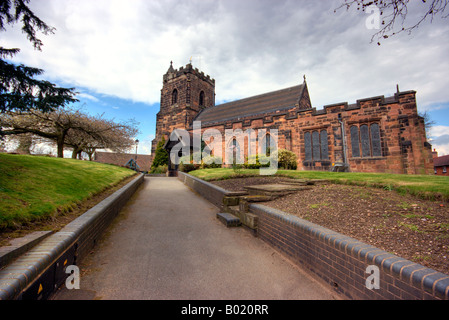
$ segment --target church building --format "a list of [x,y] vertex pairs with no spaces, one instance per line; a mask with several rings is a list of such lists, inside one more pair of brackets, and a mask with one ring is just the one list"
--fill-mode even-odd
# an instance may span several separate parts
[[[173,129],[184,129],[192,133],[194,121],[201,121],[201,130],[218,129],[225,138],[225,129],[266,129],[268,133],[272,128],[278,131],[278,148],[293,151],[297,157],[297,170],[341,170],[353,172],[372,172],[410,174],[430,174],[434,173],[431,147],[426,138],[424,119],[417,114],[416,91],[398,91],[391,97],[379,96],[361,99],[352,104],[346,102],[327,105],[318,110],[312,106],[305,77],[302,83],[295,86],[215,106],[215,80],[190,64],[175,70],[172,63],[163,78],[160,106],[156,124],[156,136],[152,143],[152,155],[163,136],[167,142]],[[247,150],[247,140],[240,148]],[[234,141],[224,141],[224,148],[229,144]]]

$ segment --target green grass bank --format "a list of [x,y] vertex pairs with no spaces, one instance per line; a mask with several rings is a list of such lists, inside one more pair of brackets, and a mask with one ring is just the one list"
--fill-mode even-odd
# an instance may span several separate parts
[[[275,176],[283,176],[298,179],[326,179],[333,183],[374,187],[378,187],[390,190],[394,190],[400,193],[407,193],[424,199],[449,201],[449,177],[429,175],[411,175],[393,174],[371,173],[339,172],[315,171],[278,170]],[[220,180],[250,176],[259,176],[259,169],[241,169],[235,170],[227,168],[220,168],[218,169],[202,169],[189,172],[189,174],[206,181]]]
[[0,153],[0,230],[7,228],[13,228],[47,218],[60,213],[68,212],[80,203],[105,190],[116,185],[122,180],[135,174],[132,170],[116,166],[87,161],[39,156],[16,155]]

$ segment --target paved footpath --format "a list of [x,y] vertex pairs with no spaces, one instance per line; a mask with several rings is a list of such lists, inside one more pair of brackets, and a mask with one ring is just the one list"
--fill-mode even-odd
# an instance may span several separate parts
[[155,177],[146,177],[144,183],[124,208],[108,232],[81,266],[80,289],[69,289],[63,288],[52,298],[56,300],[103,299],[144,300],[148,299],[163,300],[278,300],[335,299],[333,293],[303,272],[259,239],[253,236],[243,228],[227,228],[216,218],[217,208],[184,185],[177,178]]

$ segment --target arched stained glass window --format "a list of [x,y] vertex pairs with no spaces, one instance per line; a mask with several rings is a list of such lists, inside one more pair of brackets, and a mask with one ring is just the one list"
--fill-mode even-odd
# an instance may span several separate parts
[[360,147],[359,134],[359,130],[357,126],[352,126],[350,129],[351,142],[352,152],[352,157],[360,157]]
[[369,157],[371,156],[370,143],[370,137],[369,132],[368,125],[361,125],[360,128],[360,137],[361,143],[362,157]]
[[264,137],[262,143],[264,148],[262,149],[262,153],[264,153],[268,156],[270,155],[271,149],[270,151],[271,145],[271,138],[270,134],[267,133]]
[[381,139],[380,132],[380,127],[377,123],[369,124],[364,124],[359,127],[355,125],[350,128],[351,143],[352,151],[352,157],[361,157],[365,158],[372,157],[381,157],[382,155]]
[[305,156],[305,160],[308,161],[312,160],[312,147],[311,138],[311,134],[310,132],[306,132],[304,135]]
[[312,134],[312,146],[313,160],[315,160],[316,161],[321,159],[320,152],[321,148],[320,147],[320,141],[319,132],[317,131],[313,131]]
[[323,130],[319,131],[305,132],[304,135],[304,141],[305,161],[314,161],[329,160],[328,139],[328,135],[327,130]]
[[379,125],[377,124],[372,124],[370,127],[371,138],[372,150],[372,155],[373,157],[377,157],[382,155],[381,145],[380,132]]
[[326,130],[322,130],[320,133],[320,137],[321,155],[321,160],[329,160],[328,143],[328,135]]

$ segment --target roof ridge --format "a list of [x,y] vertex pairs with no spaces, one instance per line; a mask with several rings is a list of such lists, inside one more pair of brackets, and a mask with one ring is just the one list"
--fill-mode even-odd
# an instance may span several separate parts
[[241,99],[213,106],[202,110],[195,118],[195,120],[208,122],[231,117],[239,117],[250,114],[260,114],[269,110],[295,107],[299,102],[302,95],[305,89],[305,83],[297,85]]
[[[220,106],[227,105],[239,102],[243,102],[257,98],[263,97],[267,97],[277,93],[280,93],[291,90],[295,88],[299,88],[303,86],[305,84],[299,84],[301,85],[297,85],[286,88],[273,91],[265,93],[259,94],[252,96],[236,100],[213,106],[212,108],[220,107]],[[207,108],[210,109],[212,109],[211,108]]]

